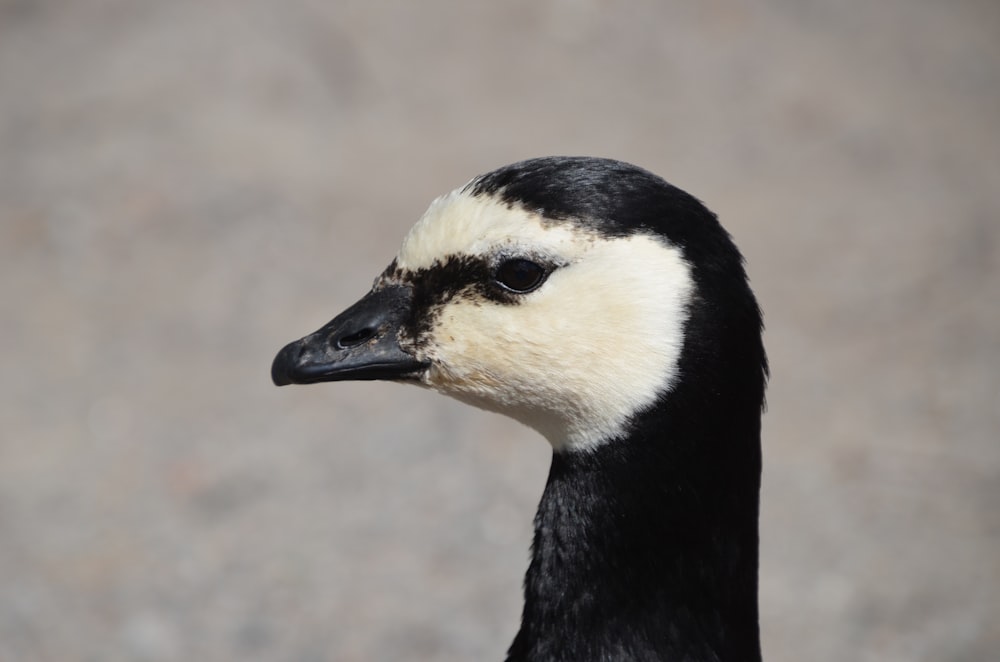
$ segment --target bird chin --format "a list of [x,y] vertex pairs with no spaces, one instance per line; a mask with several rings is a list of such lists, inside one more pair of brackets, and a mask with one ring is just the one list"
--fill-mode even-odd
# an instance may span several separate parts
[[546,438],[555,449],[564,448],[567,435],[567,425],[563,417],[545,409],[526,405],[522,402],[514,402],[512,398],[505,398],[502,389],[495,389],[482,384],[458,379],[447,371],[443,371],[435,364],[433,364],[413,383],[482,410],[502,415],[518,422],[536,431]]

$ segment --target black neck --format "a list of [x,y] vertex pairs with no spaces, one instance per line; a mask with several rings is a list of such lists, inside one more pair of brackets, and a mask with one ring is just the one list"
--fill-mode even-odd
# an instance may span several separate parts
[[685,254],[693,265],[697,291],[690,301],[677,383],[650,409],[636,415],[627,434],[587,452],[556,452],[536,517],[532,559],[525,580],[525,603],[521,627],[508,653],[508,661],[681,660],[688,662],[760,662],[757,595],[759,498],[761,471],[760,420],[767,374],[760,312],[746,281],[739,254],[711,215],[698,206],[699,214],[663,216],[675,223],[697,222],[698,231],[682,232]]
[[612,441],[594,451],[554,453],[548,481],[536,516],[532,559],[525,581],[525,603],[521,628],[509,651],[508,660],[620,660],[760,661],[757,601],[758,523],[760,473],[759,398],[734,410],[735,402],[724,403],[727,416],[693,421],[679,410],[693,405],[689,397],[675,399],[645,416],[628,438]]

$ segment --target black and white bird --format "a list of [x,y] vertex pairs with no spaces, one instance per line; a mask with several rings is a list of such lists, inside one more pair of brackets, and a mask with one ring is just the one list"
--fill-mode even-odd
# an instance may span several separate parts
[[539,431],[553,447],[551,469],[537,512],[520,629],[508,652],[508,660],[584,662],[594,660],[760,661],[757,594],[759,493],[761,470],[760,424],[767,374],[760,310],[746,278],[742,256],[716,218],[698,200],[648,171],[622,162],[586,157],[551,157],[524,161],[495,170],[434,201],[403,241],[402,248],[365,297],[316,332],[284,347],[273,361],[272,376],[276,384],[378,379],[419,384],[482,408],[507,415]]

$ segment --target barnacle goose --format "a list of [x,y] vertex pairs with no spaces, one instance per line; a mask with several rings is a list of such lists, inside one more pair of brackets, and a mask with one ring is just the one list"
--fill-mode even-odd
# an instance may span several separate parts
[[380,379],[419,384],[482,408],[503,413],[538,430],[553,446],[551,469],[536,515],[531,560],[525,579],[522,624],[508,652],[508,660],[556,661],[625,660],[760,661],[757,595],[759,486],[761,472],[760,423],[767,373],[760,311],[748,284],[741,255],[715,217],[698,200],[647,171],[619,161],[581,157],[551,157],[524,161],[495,170],[434,201],[403,241],[402,248],[365,297],[316,332],[284,347],[273,361],[272,380],[277,384]]

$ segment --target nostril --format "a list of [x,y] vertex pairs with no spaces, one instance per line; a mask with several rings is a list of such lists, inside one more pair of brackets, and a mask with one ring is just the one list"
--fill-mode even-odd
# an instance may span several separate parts
[[366,327],[360,330],[337,339],[336,344],[338,349],[346,349],[360,345],[371,339],[376,333],[376,328]]

